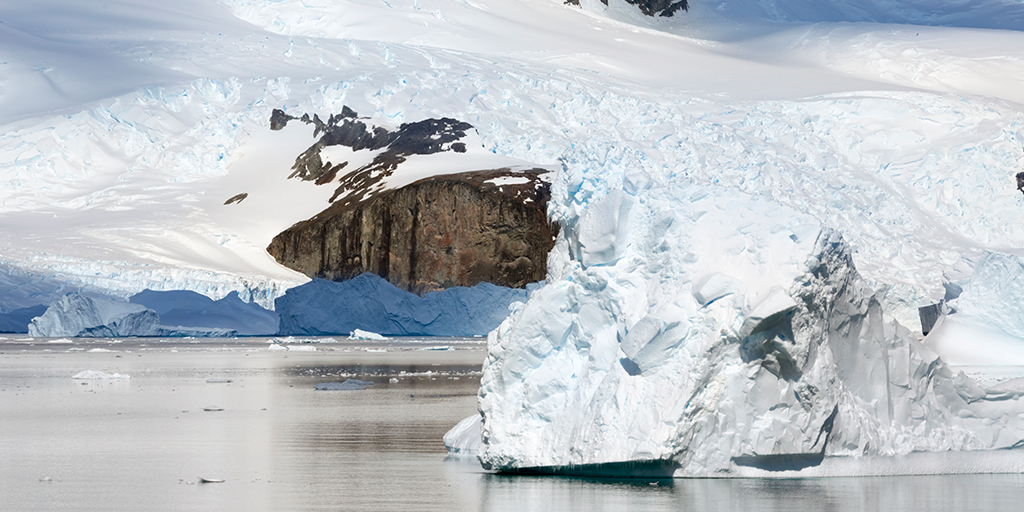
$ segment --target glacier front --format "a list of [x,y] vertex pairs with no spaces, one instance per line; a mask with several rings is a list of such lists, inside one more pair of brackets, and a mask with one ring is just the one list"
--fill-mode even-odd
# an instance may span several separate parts
[[[551,210],[564,227],[549,261],[549,282],[490,335],[478,400],[483,420],[479,457],[485,468],[507,471],[598,475],[643,474],[704,477],[860,474],[980,470],[971,454],[1024,445],[1024,391],[987,388],[949,367],[881,308],[881,298],[854,268],[852,250],[837,231],[769,199],[680,180],[662,183],[649,176],[627,176],[620,188],[615,180],[589,172],[586,166],[569,166],[563,174],[564,201]],[[936,451],[965,455],[970,462],[941,466],[898,462]],[[1024,470],[1018,453],[1004,449],[994,470]]]

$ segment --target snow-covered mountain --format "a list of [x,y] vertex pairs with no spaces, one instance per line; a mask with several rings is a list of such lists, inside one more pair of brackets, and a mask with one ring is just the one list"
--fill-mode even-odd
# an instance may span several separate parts
[[[453,118],[474,126],[476,168],[557,163],[548,214],[564,228],[548,261],[548,282],[492,339],[487,378],[480,403],[499,423],[484,422],[483,450],[494,467],[600,462],[601,439],[636,439],[686,401],[648,395],[666,375],[689,375],[726,393],[745,388],[713,368],[769,372],[758,393],[721,422],[724,444],[687,460],[693,469],[719,467],[738,457],[785,454],[784,449],[817,450],[827,422],[829,454],[899,454],[909,450],[1002,447],[1019,437],[1017,396],[995,394],[949,373],[908,333],[920,330],[917,308],[945,298],[944,280],[968,281],[977,262],[987,262],[976,283],[992,282],[996,258],[1024,247],[1023,198],[1014,177],[1024,166],[1024,4],[1016,0],[927,1],[909,0],[695,0],[672,17],[648,16],[627,0],[410,0],[185,0],[179,2],[41,0],[0,5],[0,262],[5,270],[4,312],[49,301],[66,291],[125,297],[142,290],[194,290],[218,300],[232,291],[265,307],[307,278],[280,266],[264,250],[277,233],[324,210],[336,189],[289,178],[295,158],[316,141],[312,126],[292,122],[281,132],[269,129],[272,110],[327,117],[348,107],[387,129],[432,118]],[[575,443],[509,412],[554,410],[559,400],[584,400],[586,389],[619,390],[608,404],[645,403],[631,424],[603,415],[614,428]],[[787,396],[773,408],[764,389],[793,391],[795,372],[828,382],[836,371],[847,390],[829,389],[818,402]],[[825,278],[820,294],[804,297],[796,287],[829,254],[858,291],[844,296]],[[675,416],[663,442],[616,454],[678,455],[690,447],[690,419]],[[967,288],[958,315],[1015,305],[986,303],[1018,295]],[[706,366],[689,366],[679,348],[719,347]],[[874,436],[850,430],[872,428],[884,393],[889,430]],[[871,336],[844,328],[841,319],[870,315]],[[994,420],[975,439],[961,413]],[[549,325],[515,321],[538,309],[551,316]],[[572,379],[584,374],[618,384],[589,388]],[[1009,322],[1000,332],[1012,337],[1019,314],[983,316]],[[780,350],[740,350],[754,336]],[[433,163],[437,173],[466,171],[469,164]],[[532,436],[550,443],[543,453],[517,442]],[[588,402],[558,413],[608,412]],[[893,361],[928,369],[925,374],[893,370]],[[838,296],[857,307],[828,313]],[[939,444],[926,444],[920,436],[941,430]],[[572,332],[575,356],[559,351]],[[835,361],[849,361],[857,371],[836,370]],[[780,329],[784,317],[806,328]],[[813,342],[808,332],[839,333]],[[815,349],[833,357],[810,358]]]

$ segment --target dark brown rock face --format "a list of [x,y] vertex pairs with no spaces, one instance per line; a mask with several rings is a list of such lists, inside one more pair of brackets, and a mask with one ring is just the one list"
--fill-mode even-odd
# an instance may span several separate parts
[[[660,16],[669,17],[681,10],[685,11],[688,10],[688,0],[626,0],[629,4],[637,5],[644,14],[650,16]],[[565,4],[580,5],[579,0],[565,0]],[[609,0],[600,0],[607,6]]]
[[520,287],[546,278],[546,259],[559,229],[547,221],[546,207],[550,194],[549,184],[538,178],[547,170],[514,171],[500,169],[438,176],[419,181],[398,189],[380,191],[364,199],[341,199],[312,219],[298,223],[275,237],[267,250],[283,265],[312,277],[341,281],[369,272],[379,275],[398,287],[419,294],[456,286],[470,286],[482,282],[511,287]]

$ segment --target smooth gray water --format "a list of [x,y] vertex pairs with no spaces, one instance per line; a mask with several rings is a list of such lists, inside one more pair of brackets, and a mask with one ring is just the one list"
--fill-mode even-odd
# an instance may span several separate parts
[[[449,427],[475,411],[479,369],[484,355],[482,340],[406,340],[390,344],[385,352],[367,342],[319,343],[315,352],[268,351],[265,339],[238,342],[165,340],[84,341],[62,344],[0,339],[0,510],[283,510],[442,510],[446,511],[563,510],[767,510],[1019,510],[1024,502],[1024,475],[1004,475],[766,480],[596,480],[544,477],[517,477],[488,474],[472,462],[447,460],[440,438]],[[313,385],[350,377],[378,383],[364,391],[315,391]],[[129,380],[77,380],[70,378],[84,369],[131,375]],[[199,476],[225,483],[197,484]],[[448,345],[451,350],[422,350],[437,345]],[[231,379],[231,383],[208,383],[207,379]],[[224,411],[203,411],[209,405]],[[113,352],[87,352],[97,348]]]

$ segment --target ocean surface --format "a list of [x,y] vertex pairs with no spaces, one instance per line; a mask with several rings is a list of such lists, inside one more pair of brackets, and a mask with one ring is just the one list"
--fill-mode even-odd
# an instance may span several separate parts
[[[230,340],[191,339],[45,340],[11,336],[0,340],[0,510],[152,511],[173,510],[204,511],[388,511],[411,510],[464,511],[662,511],[917,510],[940,511],[1016,511],[1024,501],[1024,474],[768,480],[744,479],[619,480],[509,476],[486,473],[473,461],[447,459],[441,438],[455,423],[476,411],[476,394],[485,347],[482,339],[403,339],[386,342],[350,341],[343,338],[290,338],[273,345],[265,338]],[[318,391],[314,385],[352,378],[376,383],[360,391]],[[77,379],[72,377],[88,370],[131,378]],[[224,482],[201,483],[200,478]]]

